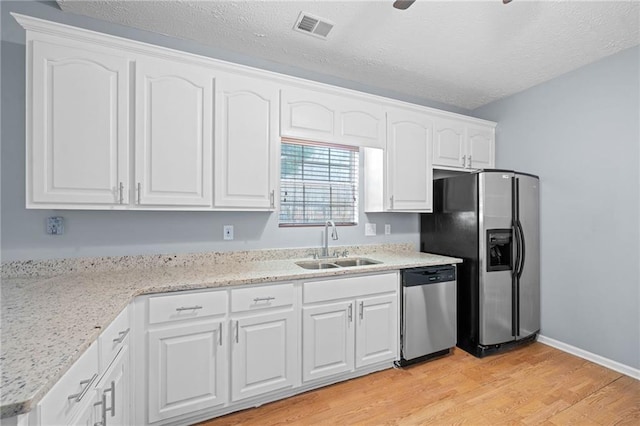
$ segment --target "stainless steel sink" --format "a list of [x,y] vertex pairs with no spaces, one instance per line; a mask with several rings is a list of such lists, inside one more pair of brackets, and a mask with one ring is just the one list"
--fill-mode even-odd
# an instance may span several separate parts
[[363,266],[382,263],[371,259],[363,258],[345,258],[343,259],[338,259],[333,262],[341,267],[346,267]]
[[326,261],[303,261],[299,262],[296,262],[296,266],[297,265],[305,269],[312,269],[314,270],[323,269],[338,268],[339,266],[335,264],[331,263],[329,263]]
[[352,267],[379,264],[382,262],[366,258],[337,258],[333,259],[312,260],[295,262],[297,265],[303,268],[316,270],[321,269],[327,269],[345,267]]

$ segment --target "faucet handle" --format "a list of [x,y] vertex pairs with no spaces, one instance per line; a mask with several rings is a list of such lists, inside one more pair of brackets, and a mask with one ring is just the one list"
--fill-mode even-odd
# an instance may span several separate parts
[[344,250],[342,253],[343,258],[344,257],[347,257],[349,255],[349,251],[348,250]]

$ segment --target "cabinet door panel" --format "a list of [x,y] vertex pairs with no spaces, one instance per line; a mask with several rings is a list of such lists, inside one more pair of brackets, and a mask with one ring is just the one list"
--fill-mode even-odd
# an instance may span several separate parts
[[354,364],[354,344],[353,303],[349,301],[326,304],[318,306],[303,307],[303,381],[308,381],[337,374],[352,371]]
[[216,321],[155,330],[148,332],[149,350],[148,381],[148,399],[149,421],[152,422],[192,412],[224,403],[226,395],[224,384],[224,346],[220,335],[223,325],[220,321]]
[[136,180],[139,189],[138,203],[142,205],[167,205],[212,206],[212,151],[213,77],[207,69],[179,64],[173,62],[143,59],[137,62],[136,97]]
[[428,118],[416,113],[399,110],[388,112],[388,136],[387,141],[389,201],[390,210],[403,210],[432,211],[432,175],[431,152],[432,125]]
[[101,400],[105,406],[100,406],[98,412],[104,415],[104,421],[102,424],[106,426],[126,426],[131,424],[130,417],[131,410],[129,405],[131,401],[130,395],[129,376],[129,368],[130,364],[128,347],[124,347],[119,353],[113,363],[103,377],[97,387],[99,397],[104,396]]
[[267,210],[275,208],[273,194],[276,165],[276,146],[278,135],[278,111],[279,101],[277,87],[261,81],[233,76],[224,76],[217,79],[217,117],[215,153],[215,206]]
[[471,126],[468,126],[467,130],[468,134],[468,167],[476,169],[491,168],[495,167],[495,154],[494,129],[487,127],[487,128]]
[[335,142],[335,121],[336,111],[335,106],[331,101],[331,97],[322,93],[292,88],[288,88],[281,91],[281,136],[288,137],[324,141],[331,142]]
[[383,108],[381,106],[363,101],[347,99],[340,99],[339,105],[340,105],[338,137],[337,142],[350,145],[354,145],[383,148],[385,137],[385,116]]
[[266,314],[239,319],[235,321],[234,325],[237,329],[237,340],[233,340],[232,363],[232,400],[237,401],[268,392],[293,386],[297,369],[296,352],[296,332],[294,324],[295,318],[293,308],[285,312]]
[[[28,182],[31,181],[32,191],[27,196],[27,202],[95,204],[120,204],[120,184],[128,186],[128,121],[129,79],[128,62],[125,58],[42,42],[35,40],[32,49],[33,60],[32,65],[33,81],[30,105],[32,109],[30,155]],[[127,194],[123,193],[123,203],[127,198]]]
[[398,328],[397,295],[382,296],[357,299],[358,319],[356,333],[356,368],[358,368],[387,360],[393,360],[397,358],[398,348]]
[[434,131],[434,143],[433,164],[436,165],[454,167],[465,167],[463,157],[465,155],[464,125],[446,120],[437,120]]

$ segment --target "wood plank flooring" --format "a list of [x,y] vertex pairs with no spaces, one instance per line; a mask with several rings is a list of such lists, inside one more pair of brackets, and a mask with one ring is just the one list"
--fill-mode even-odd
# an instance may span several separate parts
[[503,354],[477,359],[457,348],[451,356],[401,369],[391,369],[305,393],[297,396],[208,421],[200,426],[245,425],[445,425],[453,424],[486,425],[506,424],[547,425],[640,425],[640,381],[537,342],[525,347]]

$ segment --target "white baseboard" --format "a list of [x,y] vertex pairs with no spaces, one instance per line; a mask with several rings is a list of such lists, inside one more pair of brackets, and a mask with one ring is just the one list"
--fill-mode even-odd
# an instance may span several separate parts
[[547,345],[579,357],[613,370],[626,375],[635,379],[640,380],[640,370],[607,358],[601,356],[551,338],[542,335],[538,335],[537,341]]

